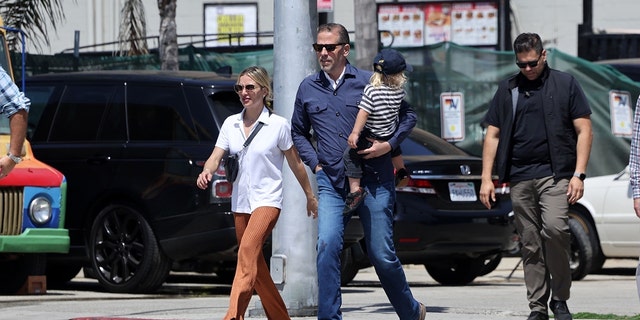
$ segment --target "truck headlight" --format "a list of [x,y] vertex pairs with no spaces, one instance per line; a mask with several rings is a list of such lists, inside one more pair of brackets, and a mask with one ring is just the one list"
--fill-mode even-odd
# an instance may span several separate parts
[[31,220],[37,225],[43,225],[47,223],[51,220],[52,216],[52,212],[51,203],[48,198],[42,197],[36,197],[31,201],[29,209],[29,215]]

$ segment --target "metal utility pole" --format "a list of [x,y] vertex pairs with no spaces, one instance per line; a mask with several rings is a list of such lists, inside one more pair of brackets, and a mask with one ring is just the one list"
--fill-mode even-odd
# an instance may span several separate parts
[[[283,173],[284,184],[283,207],[277,224],[272,235],[272,243],[271,274],[282,295],[290,315],[294,317],[317,315],[318,294],[316,260],[317,222],[306,215],[306,198],[291,170],[287,166]],[[315,42],[317,23],[317,5],[315,0],[274,0],[274,70],[273,74],[274,108],[276,113],[290,120],[293,113],[295,97],[300,82],[307,76],[317,71],[317,63],[311,44]],[[312,184],[316,189],[315,180],[312,176]],[[250,310],[251,316],[254,311],[258,314],[259,310]]]

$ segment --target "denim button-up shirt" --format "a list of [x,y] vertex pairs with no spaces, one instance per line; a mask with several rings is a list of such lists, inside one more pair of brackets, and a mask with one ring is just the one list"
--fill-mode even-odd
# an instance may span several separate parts
[[[292,137],[295,145],[299,152],[303,162],[314,171],[319,163],[336,188],[344,188],[346,179],[344,173],[343,153],[348,146],[347,139],[353,128],[358,111],[364,88],[368,83],[372,73],[347,64],[343,79],[335,90],[322,71],[305,78],[300,85],[297,92],[292,120]],[[389,154],[365,161],[364,175],[362,180],[363,184],[370,182],[385,182],[393,180],[393,168]],[[416,115],[408,103],[403,102],[400,112],[400,121],[397,131],[388,142],[395,149],[416,124]]]

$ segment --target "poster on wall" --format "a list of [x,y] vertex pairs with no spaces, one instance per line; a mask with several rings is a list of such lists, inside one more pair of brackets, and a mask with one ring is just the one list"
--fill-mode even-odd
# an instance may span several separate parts
[[612,135],[619,137],[632,137],[632,128],[633,122],[632,117],[632,109],[630,103],[631,96],[629,92],[623,91],[611,90],[609,93],[610,114]]
[[464,140],[465,133],[464,126],[464,97],[462,92],[442,92],[440,96],[441,109],[440,107],[441,115],[441,137],[445,140],[453,142]]
[[442,1],[440,2],[396,4],[379,4],[378,9],[378,26],[381,33],[381,41],[384,46],[399,47],[411,47],[429,45],[449,41],[462,45],[481,46],[494,46],[498,44],[498,1],[474,2],[452,2]]
[[253,34],[257,33],[257,4],[231,4],[227,5],[211,4],[205,4],[204,17],[204,32],[207,36],[205,46],[210,47],[236,45],[257,45],[257,37],[253,36],[241,36],[245,34]]

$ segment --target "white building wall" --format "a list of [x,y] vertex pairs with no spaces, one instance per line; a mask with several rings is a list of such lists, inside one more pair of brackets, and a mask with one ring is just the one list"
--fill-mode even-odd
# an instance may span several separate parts
[[[513,38],[521,32],[534,32],[539,34],[548,48],[554,47],[568,54],[577,55],[578,35],[578,25],[583,23],[583,0],[511,0],[510,4],[516,20],[512,25],[512,34]],[[593,6],[593,29],[595,33],[603,30],[626,31],[630,30],[640,33],[640,24],[637,19],[640,11],[640,0],[592,0]]]
[[[510,0],[515,20],[512,26],[512,36],[522,32],[535,32],[540,34],[547,47],[554,47],[568,54],[577,55],[577,26],[582,23],[583,10],[582,8],[583,0]],[[120,17],[120,9],[124,0],[86,0],[80,1],[62,0],[67,21],[59,24],[58,32],[51,32],[50,48],[43,47],[42,52],[36,52],[33,46],[27,45],[27,51],[31,53],[54,54],[73,47],[74,31],[80,30],[80,46],[116,41]],[[176,22],[179,35],[204,33],[204,4],[258,3],[258,31],[273,31],[273,0],[258,0],[254,1],[238,0],[178,0]],[[593,0],[593,24],[594,30],[608,29],[616,31],[634,29],[640,34],[640,26],[637,16],[640,11],[640,0]],[[354,27],[354,0],[334,0],[334,11],[330,16],[330,21],[341,23],[351,31]],[[147,17],[147,36],[156,36],[159,32],[159,18],[156,0],[143,0]],[[110,48],[101,48],[97,50],[117,50],[115,45]],[[155,47],[155,43],[149,45]]]

